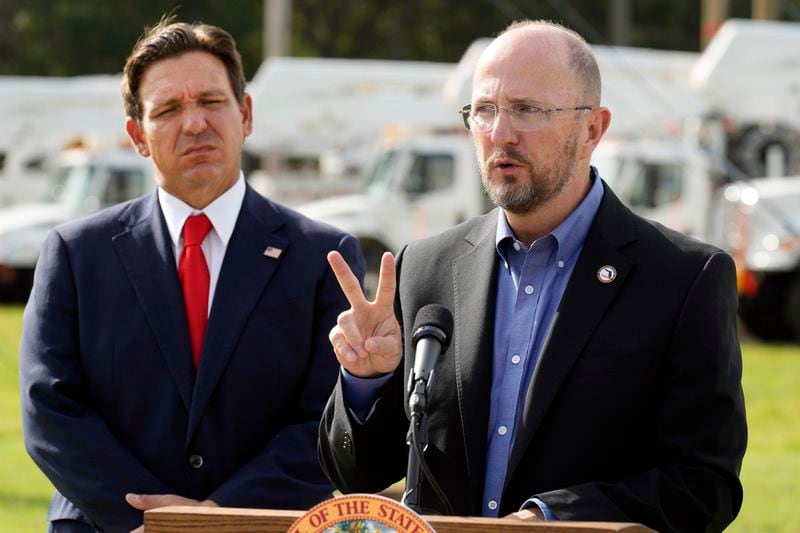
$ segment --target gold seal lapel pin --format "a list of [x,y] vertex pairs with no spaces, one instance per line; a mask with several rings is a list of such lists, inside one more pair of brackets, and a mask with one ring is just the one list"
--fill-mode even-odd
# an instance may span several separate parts
[[609,265],[605,265],[600,268],[597,272],[597,277],[599,281],[606,284],[612,282],[617,276],[617,272],[614,267]]

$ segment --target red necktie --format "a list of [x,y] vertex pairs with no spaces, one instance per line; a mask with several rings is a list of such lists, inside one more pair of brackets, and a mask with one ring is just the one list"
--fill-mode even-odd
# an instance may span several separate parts
[[208,317],[208,303],[210,278],[208,269],[201,245],[212,226],[208,218],[203,214],[187,217],[183,230],[184,246],[179,261],[178,272],[183,294],[195,370],[197,370]]

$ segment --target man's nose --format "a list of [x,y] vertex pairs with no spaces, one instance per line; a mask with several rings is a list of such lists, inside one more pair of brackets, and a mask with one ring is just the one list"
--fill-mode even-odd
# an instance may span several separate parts
[[517,144],[518,140],[517,132],[512,123],[510,112],[504,109],[498,108],[492,129],[490,131],[490,137],[492,142],[497,145]]
[[204,109],[197,107],[189,107],[184,111],[183,118],[183,132],[190,135],[197,135],[205,131],[207,127],[207,123]]

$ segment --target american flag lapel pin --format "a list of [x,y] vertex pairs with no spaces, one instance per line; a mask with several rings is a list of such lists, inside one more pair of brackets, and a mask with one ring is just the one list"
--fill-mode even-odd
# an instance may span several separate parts
[[263,255],[270,258],[277,259],[280,257],[283,252],[283,250],[279,248],[271,246],[269,246],[264,250]]

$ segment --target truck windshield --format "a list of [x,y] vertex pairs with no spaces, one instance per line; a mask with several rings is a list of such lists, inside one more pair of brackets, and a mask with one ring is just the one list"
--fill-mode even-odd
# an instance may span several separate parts
[[89,193],[91,184],[94,174],[94,166],[90,165],[84,166],[65,166],[59,167],[56,171],[54,184],[50,191],[50,200],[59,203],[67,204],[73,206],[80,206],[85,200]]
[[365,195],[380,198],[384,197],[390,192],[392,178],[397,158],[397,152],[392,150],[380,154],[371,168],[368,174],[362,190]]
[[766,197],[757,203],[753,213],[759,218],[770,221],[765,223],[774,226],[777,224],[784,227],[789,226],[796,232],[800,231],[800,194],[789,192],[783,194]]

